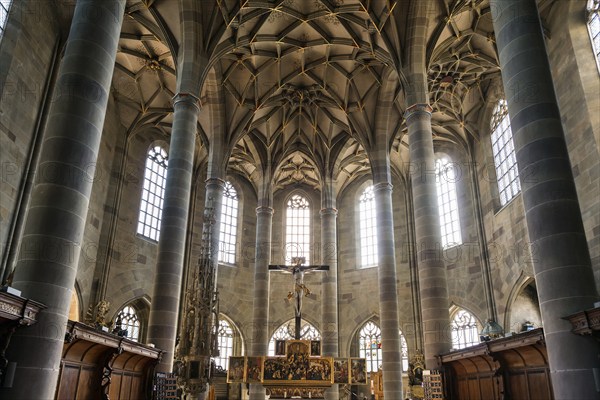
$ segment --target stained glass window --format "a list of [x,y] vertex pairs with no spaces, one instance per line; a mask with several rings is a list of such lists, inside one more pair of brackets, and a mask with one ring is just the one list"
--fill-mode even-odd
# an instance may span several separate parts
[[381,330],[374,322],[368,321],[359,332],[359,357],[366,358],[367,368],[367,372],[377,372],[382,363]]

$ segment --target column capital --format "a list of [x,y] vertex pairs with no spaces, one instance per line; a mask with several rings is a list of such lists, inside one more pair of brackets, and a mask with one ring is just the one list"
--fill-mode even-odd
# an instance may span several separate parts
[[222,189],[225,187],[225,182],[223,179],[215,177],[210,177],[205,180],[205,187],[207,188],[211,186],[216,186]]
[[387,191],[392,192],[393,188],[393,186],[391,183],[387,182],[380,182],[373,185],[373,190],[374,192],[381,191]]
[[199,98],[196,96],[190,93],[184,92],[178,92],[172,99],[173,106],[174,106],[179,103],[185,103],[193,106],[200,110],[199,102]]
[[320,210],[320,214],[321,216],[328,215],[332,215],[337,216],[338,212],[337,208],[331,207],[326,207],[328,208],[323,208]]
[[416,115],[425,115],[429,117],[431,117],[433,109],[432,108],[429,104],[423,103],[419,103],[411,105],[407,108],[404,114],[404,117],[407,122],[412,117]]
[[272,207],[264,206],[260,206],[256,208],[256,214],[268,214],[272,215],[274,214],[274,210]]

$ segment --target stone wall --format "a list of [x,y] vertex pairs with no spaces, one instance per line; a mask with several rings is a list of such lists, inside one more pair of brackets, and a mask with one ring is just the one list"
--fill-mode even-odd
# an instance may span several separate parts
[[600,287],[600,200],[600,126],[600,72],[594,59],[590,40],[586,25],[586,1],[579,0],[566,2],[557,2],[547,20],[551,35],[547,42],[552,75],[558,79],[554,79],[555,87],[576,186],[591,258],[595,273],[597,286]]
[[[160,144],[168,151],[168,139],[160,131],[151,129],[132,133],[115,152],[116,159],[126,153],[126,160],[122,168],[119,161],[114,161],[115,169],[110,170],[112,179],[110,190],[112,195],[103,206],[106,226],[103,227],[106,246],[110,251],[106,253],[106,257],[97,257],[93,286],[101,284],[102,276],[106,275],[108,283],[106,293],[97,295],[111,302],[111,313],[115,313],[121,308],[136,299],[151,297],[158,245],[155,241],[137,234],[138,219],[147,154],[152,145]],[[95,187],[93,195],[98,195],[102,187]],[[109,122],[105,121],[105,133]],[[111,139],[105,135],[102,141]]]
[[22,197],[30,161],[36,141],[41,142],[44,113],[51,101],[53,78],[57,58],[61,50],[60,29],[56,21],[57,17],[51,2],[41,1],[15,1],[12,6],[4,33],[0,40],[0,141],[0,167],[2,186],[0,194],[0,242],[3,264],[1,269],[5,268],[7,243],[18,244],[11,237],[17,224],[18,205],[23,201]]

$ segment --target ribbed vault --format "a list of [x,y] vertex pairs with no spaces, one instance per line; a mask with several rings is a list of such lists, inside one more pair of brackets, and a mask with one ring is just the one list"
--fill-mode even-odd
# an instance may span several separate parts
[[[201,81],[199,129],[200,143],[214,147],[219,137],[227,167],[245,176],[256,185],[266,173],[278,190],[299,182],[317,188],[324,177],[334,178],[338,191],[370,168],[369,157],[385,142],[397,170],[408,160],[403,113],[406,107],[403,70],[417,31],[426,33],[425,66],[430,103],[434,110],[432,125],[436,142],[454,143],[466,150],[469,141],[479,140],[479,114],[488,98],[502,96],[492,92],[500,77],[488,0],[440,0],[429,5],[426,15],[411,15],[424,9],[413,5],[411,1],[365,0],[294,0],[250,1],[228,0],[196,2],[188,0],[128,0],[113,80],[114,92],[122,122],[130,132],[149,127],[158,128],[168,136],[172,121],[172,98],[179,89],[177,83]],[[540,7],[543,14],[551,11],[553,0],[541,0]],[[185,78],[177,77],[177,59],[186,69]],[[191,72],[186,63],[196,63]],[[193,26],[193,33],[181,34]]]

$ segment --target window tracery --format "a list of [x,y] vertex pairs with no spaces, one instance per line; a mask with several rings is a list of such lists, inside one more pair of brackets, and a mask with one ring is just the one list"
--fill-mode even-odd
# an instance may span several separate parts
[[138,222],[137,233],[152,240],[158,241],[160,234],[160,230],[162,213],[166,183],[168,160],[167,152],[160,146],[152,146],[148,152],[146,162],[141,201]]

